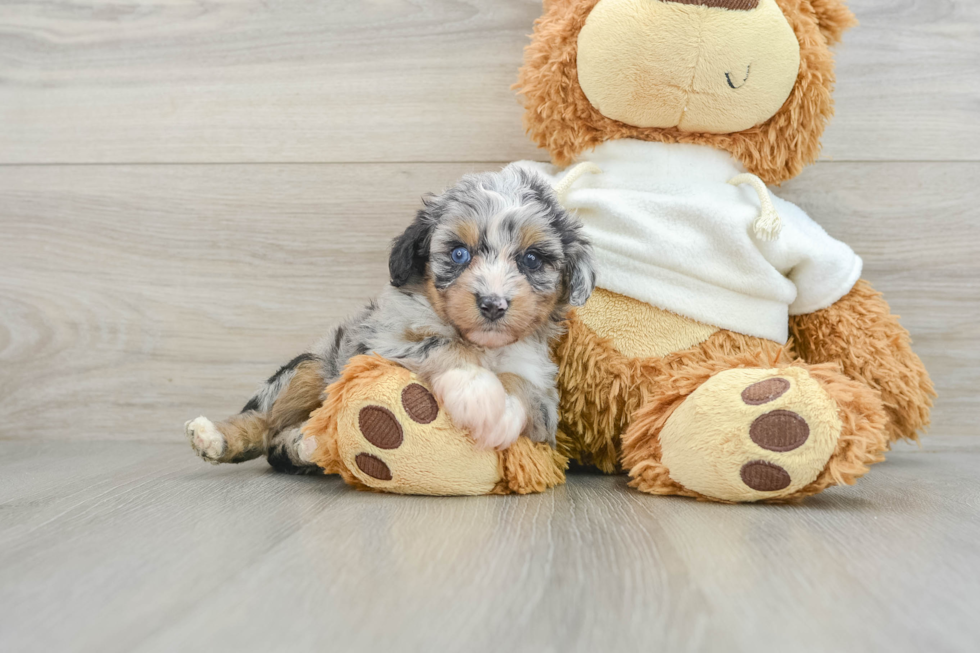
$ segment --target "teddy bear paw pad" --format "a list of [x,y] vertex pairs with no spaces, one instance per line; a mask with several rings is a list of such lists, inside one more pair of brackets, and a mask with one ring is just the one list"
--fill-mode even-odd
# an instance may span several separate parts
[[346,467],[366,485],[381,490],[411,494],[483,494],[489,492],[500,479],[497,453],[478,450],[467,433],[454,425],[431,391],[409,372],[401,368],[360,387],[356,398],[338,416],[337,444],[339,453]]
[[791,383],[787,379],[780,377],[776,377],[757,382],[750,385],[741,392],[742,401],[748,405],[762,405],[775,400],[786,393],[791,387]]
[[717,374],[704,383],[675,410],[661,431],[662,459],[672,479],[686,488],[712,498],[734,501],[751,501],[780,498],[799,490],[816,479],[833,455],[842,428],[836,404],[805,368],[791,367],[782,369],[732,369]]
[[378,406],[369,405],[362,408],[359,413],[358,422],[359,429],[366,440],[380,449],[389,450],[397,449],[404,441],[403,431],[395,416],[388,409]]
[[383,481],[389,481],[393,478],[390,468],[379,458],[370,454],[360,453],[355,458],[355,463],[362,472],[375,479]]
[[775,410],[759,417],[753,422],[749,430],[750,439],[763,449],[775,452],[784,452],[791,451],[805,444],[810,434],[810,429],[805,419],[792,411],[784,410]]
[[770,492],[782,490],[789,486],[792,480],[788,472],[780,466],[766,461],[757,460],[744,464],[740,471],[740,476],[745,485],[760,492]]
[[[358,426],[363,438],[376,447],[383,450],[395,450],[404,443],[404,430],[396,417],[389,409],[375,405],[368,405],[360,409],[358,416]],[[429,424],[438,417],[439,408],[435,397],[423,386],[413,382],[401,391],[401,403],[407,416],[413,421],[419,424]],[[393,478],[391,470],[381,458],[367,453],[360,453],[355,458],[355,464],[362,472],[375,479],[388,482]]]
[[405,411],[412,420],[420,424],[430,424],[438,417],[439,409],[438,403],[434,396],[423,386],[417,383],[412,383],[401,392],[401,402]]

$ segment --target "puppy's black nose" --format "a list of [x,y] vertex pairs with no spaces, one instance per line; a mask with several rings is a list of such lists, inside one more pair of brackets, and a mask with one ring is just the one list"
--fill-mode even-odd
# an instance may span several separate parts
[[477,305],[482,315],[487,319],[491,321],[498,321],[506,312],[509,305],[507,300],[500,296],[496,295],[490,295],[488,296],[482,296],[477,298]]

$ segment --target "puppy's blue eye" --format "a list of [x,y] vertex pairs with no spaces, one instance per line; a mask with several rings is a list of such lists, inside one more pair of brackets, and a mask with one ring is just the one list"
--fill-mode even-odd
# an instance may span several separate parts
[[523,263],[526,268],[533,271],[538,269],[542,266],[543,262],[542,258],[537,254],[533,252],[527,252],[523,258]]
[[467,248],[463,247],[456,247],[451,253],[451,258],[453,262],[459,265],[463,265],[467,263],[471,260],[471,255]]

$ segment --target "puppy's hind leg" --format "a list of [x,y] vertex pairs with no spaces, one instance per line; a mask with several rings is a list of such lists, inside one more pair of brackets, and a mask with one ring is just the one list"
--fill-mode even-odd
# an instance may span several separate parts
[[226,463],[239,463],[256,458],[266,452],[266,438],[268,431],[268,424],[264,415],[256,411],[248,410],[216,424],[202,416],[185,424],[185,432],[194,450],[205,460],[213,464]]
[[272,435],[270,439],[267,457],[269,464],[277,471],[284,473],[300,475],[322,473],[323,471],[319,466],[309,460],[315,449],[316,442],[312,439],[304,439],[301,426],[296,426]]
[[242,412],[222,422],[214,423],[202,416],[185,424],[185,433],[195,451],[205,460],[214,464],[244,462],[269,453],[270,464],[278,468],[269,445],[283,432],[302,424],[313,410],[319,406],[321,393],[326,384],[323,375],[321,359],[311,354],[304,354],[294,359],[269,378],[257,394],[247,403]]
[[313,357],[297,364],[286,387],[275,399],[268,413],[269,430],[267,460],[276,471],[293,474],[303,474],[318,473],[323,471],[308,459],[315,445],[314,441],[304,442],[301,426],[323,402],[323,392],[327,384],[323,359]]

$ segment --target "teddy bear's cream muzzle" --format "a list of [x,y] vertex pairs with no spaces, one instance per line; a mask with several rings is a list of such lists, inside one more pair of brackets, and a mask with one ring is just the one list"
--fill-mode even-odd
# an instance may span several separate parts
[[686,132],[731,133],[748,129],[772,117],[787,99],[796,81],[800,65],[800,50],[796,36],[774,0],[759,0],[752,8],[728,8],[716,2],[704,4],[662,0],[599,0],[578,37],[577,66],[580,84],[589,101],[605,116],[635,127],[678,128]]

